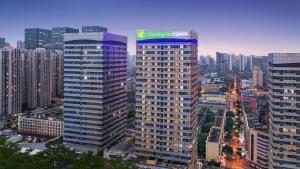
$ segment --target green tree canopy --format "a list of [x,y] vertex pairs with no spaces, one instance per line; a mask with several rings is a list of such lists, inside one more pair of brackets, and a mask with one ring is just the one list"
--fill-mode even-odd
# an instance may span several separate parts
[[46,145],[47,149],[45,151],[35,154],[31,155],[30,152],[32,151],[21,152],[19,147],[14,143],[7,142],[6,138],[0,137],[0,168],[3,169],[138,169],[132,162],[124,161],[122,159],[118,159],[106,160],[99,154],[95,155],[91,152],[79,154],[77,154],[73,151],[68,149],[61,144],[57,142],[52,142]]
[[226,145],[222,148],[222,152],[227,155],[229,156],[233,155],[233,148],[231,146],[227,145]]

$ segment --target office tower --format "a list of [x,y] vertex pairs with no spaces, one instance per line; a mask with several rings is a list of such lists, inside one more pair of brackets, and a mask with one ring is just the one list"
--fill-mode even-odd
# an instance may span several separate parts
[[0,38],[0,48],[4,48],[5,44],[5,38],[1,37]]
[[142,156],[165,160],[174,163],[188,165],[193,168],[197,158],[196,151],[196,109],[198,101],[197,89],[198,85],[198,74],[197,57],[198,37],[197,33],[193,31],[183,32],[156,32],[142,30],[137,32],[137,38],[136,45],[137,53],[136,64],[137,68],[136,85],[136,147],[137,155]]
[[199,59],[199,63],[198,61],[199,67],[198,71],[199,69],[199,74],[204,75],[207,73],[208,73],[208,65],[206,60],[208,59],[204,56],[200,56]]
[[245,71],[246,67],[246,57],[243,55],[239,55],[240,59],[240,71],[243,72]]
[[52,49],[55,50],[63,50],[64,46],[64,33],[78,33],[79,31],[79,29],[72,28],[66,27],[53,27],[52,30]]
[[64,83],[63,85],[64,77],[64,70],[63,72],[64,61],[63,52],[59,50],[55,50],[50,53],[51,57],[52,69],[52,96],[55,97],[62,97],[63,95],[63,91]]
[[107,32],[107,28],[99,26],[82,26],[82,33],[86,33],[97,32]]
[[264,87],[263,86],[263,73],[261,69],[257,67],[255,67],[252,73],[253,83],[253,87],[258,88]]
[[228,56],[228,70],[231,71],[233,70],[233,59],[234,55],[230,54]]
[[52,72],[52,65],[50,51],[42,48],[38,48],[34,50],[29,50],[27,51],[26,62],[26,75],[26,80],[27,86],[26,84],[27,92],[27,104],[28,108],[33,109],[38,107],[43,108],[45,108],[51,104],[51,100]]
[[24,41],[18,40],[17,43],[17,49],[25,49],[25,45]]
[[12,115],[16,113],[20,113],[22,110],[22,103],[23,97],[22,93],[23,89],[23,73],[24,60],[20,50],[16,49],[0,49],[0,82],[1,80],[0,87],[0,116],[5,116]]
[[253,71],[253,60],[254,56],[252,55],[248,57],[248,68],[250,72]]
[[63,142],[67,147],[71,147],[78,151],[89,151],[97,152],[101,151],[113,143],[125,134],[127,112],[126,111],[127,95],[126,91],[127,61],[127,37],[105,32],[96,32],[92,33],[76,33],[64,35],[65,44],[64,53],[64,131]]
[[52,31],[47,29],[35,28],[26,28],[25,31],[25,48],[27,49],[31,49],[42,48],[51,49],[52,43]]
[[217,71],[219,76],[225,76],[227,74],[228,70],[228,58],[229,58],[228,54],[224,53],[216,52],[216,61]]
[[269,168],[274,169],[284,168],[287,169],[300,169],[300,142],[299,138],[300,130],[300,121],[299,117],[300,105],[300,90],[299,86],[300,82],[300,53],[271,53],[269,56],[269,107],[270,114],[270,145]]

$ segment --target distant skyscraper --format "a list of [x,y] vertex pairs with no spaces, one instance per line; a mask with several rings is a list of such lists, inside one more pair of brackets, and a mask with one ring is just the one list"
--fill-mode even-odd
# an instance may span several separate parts
[[227,74],[228,70],[229,55],[225,53],[216,52],[216,61],[217,71],[219,76],[223,76]]
[[0,48],[4,48],[5,44],[5,38],[1,37],[0,38]]
[[271,53],[269,56],[269,94],[270,128],[270,145],[269,168],[274,169],[299,169],[300,167],[300,119],[299,117],[300,107],[300,53]]
[[127,37],[104,32],[65,34],[64,38],[65,42],[64,55],[64,131],[63,142],[67,147],[71,147],[78,151],[89,151],[98,152],[103,150],[125,134],[127,111],[126,113],[127,94],[126,90],[127,70],[126,64],[127,62]]
[[24,41],[19,40],[18,42],[17,40],[17,49],[25,49],[25,45]]
[[239,55],[240,59],[240,71],[243,72],[246,70],[246,61],[247,63],[246,58],[244,55]]
[[197,145],[196,132],[197,124],[196,109],[198,101],[197,93],[198,81],[197,51],[198,43],[198,37],[197,33],[193,31],[183,32],[162,32],[138,31],[136,45],[137,53],[136,64],[137,68],[136,85],[136,112],[136,147],[137,155],[147,157],[159,159],[174,163],[186,165],[194,168],[197,157],[197,152],[196,143]]
[[55,50],[63,50],[64,44],[64,33],[78,33],[79,31],[79,29],[72,28],[66,27],[56,27],[52,28],[52,49]]
[[258,88],[264,87],[263,86],[263,73],[261,69],[257,67],[255,67],[252,73],[253,77],[252,75],[253,81],[253,87]]
[[233,54],[229,54],[228,57],[228,70],[231,71],[233,70],[233,59],[234,55]]
[[26,28],[25,31],[25,48],[27,49],[31,49],[42,48],[51,49],[52,43],[52,31],[50,30],[38,28]]
[[254,56],[252,55],[248,57],[248,61],[249,69],[250,72],[253,71],[253,60]]
[[43,49],[39,48],[35,50],[29,50],[27,51],[26,62],[26,72],[27,76],[26,74],[27,101],[28,107],[32,109],[37,108],[37,107],[44,108],[50,105],[51,103],[52,69],[52,67],[50,51]]
[[99,26],[82,26],[82,31],[83,33],[98,32],[107,32],[107,28]]
[[23,93],[22,95],[23,89],[24,84],[23,86],[24,81],[23,76],[24,70],[23,68],[24,64],[24,60],[23,55],[22,55],[20,50],[16,49],[0,49],[0,82],[1,80],[0,87],[0,116],[5,115],[3,116],[10,115],[11,115],[15,113],[19,113],[22,111]]

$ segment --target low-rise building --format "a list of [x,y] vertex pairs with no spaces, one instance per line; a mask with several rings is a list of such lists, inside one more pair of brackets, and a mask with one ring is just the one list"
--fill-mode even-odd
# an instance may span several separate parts
[[213,126],[210,131],[207,139],[206,146],[206,160],[209,161],[214,160],[218,162],[220,162],[220,155],[222,151],[222,129],[218,128]]
[[58,107],[51,109],[37,112],[33,112],[28,115],[18,117],[18,129],[20,133],[31,135],[54,137],[61,136],[63,133],[63,125],[64,127],[63,118],[63,110],[61,107]]
[[242,79],[241,82],[241,87],[242,89],[251,88],[253,84],[253,81],[252,80]]
[[220,162],[221,159],[220,159],[222,151],[222,143],[224,132],[224,128],[226,116],[225,116],[226,114],[224,110],[218,110],[215,115],[215,117],[213,125],[211,129],[210,130],[209,135],[206,142],[206,160],[209,161],[214,160],[218,162]]

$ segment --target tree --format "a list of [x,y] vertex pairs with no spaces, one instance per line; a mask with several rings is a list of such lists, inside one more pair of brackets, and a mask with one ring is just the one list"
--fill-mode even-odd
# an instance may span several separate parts
[[210,130],[213,124],[213,122],[208,122],[204,124],[202,130],[203,133],[209,133]]
[[214,160],[212,160],[208,162],[208,166],[211,166],[220,167],[220,163],[219,163]]
[[132,162],[128,162],[124,161],[120,158],[113,158],[111,162],[111,164],[112,164],[110,168],[113,169],[138,169]]
[[105,164],[103,159],[101,155],[99,154],[95,155],[94,156],[92,152],[87,152],[89,153],[84,153],[80,155],[78,159],[75,163],[73,169],[100,169],[100,168],[105,166],[107,164]]
[[200,158],[205,158],[206,154],[206,142],[208,135],[208,133],[199,133],[198,136],[197,140],[198,156]]
[[0,137],[0,168],[3,169],[136,169],[138,168],[131,162],[121,160],[123,159],[104,160],[100,154],[94,155],[90,152],[81,154],[77,154],[73,151],[69,150],[64,145],[57,141],[51,142],[46,145],[47,150],[33,155],[30,154],[31,150],[25,152],[21,152],[19,148],[16,143],[7,142],[7,139],[3,137]]
[[231,133],[229,133],[227,132],[224,138],[225,140],[225,141],[229,142],[232,138],[232,137]]
[[238,155],[241,159],[242,157],[242,149],[241,148],[237,148],[237,150],[236,155]]
[[213,113],[210,109],[207,113],[205,122],[207,123],[208,122],[213,122],[214,120],[214,115],[215,117],[214,111]]
[[136,110],[134,108],[130,108],[128,112],[128,118],[130,119],[131,118],[135,118]]
[[222,152],[227,155],[229,156],[233,155],[233,148],[231,146],[227,145],[226,145],[222,148]]

